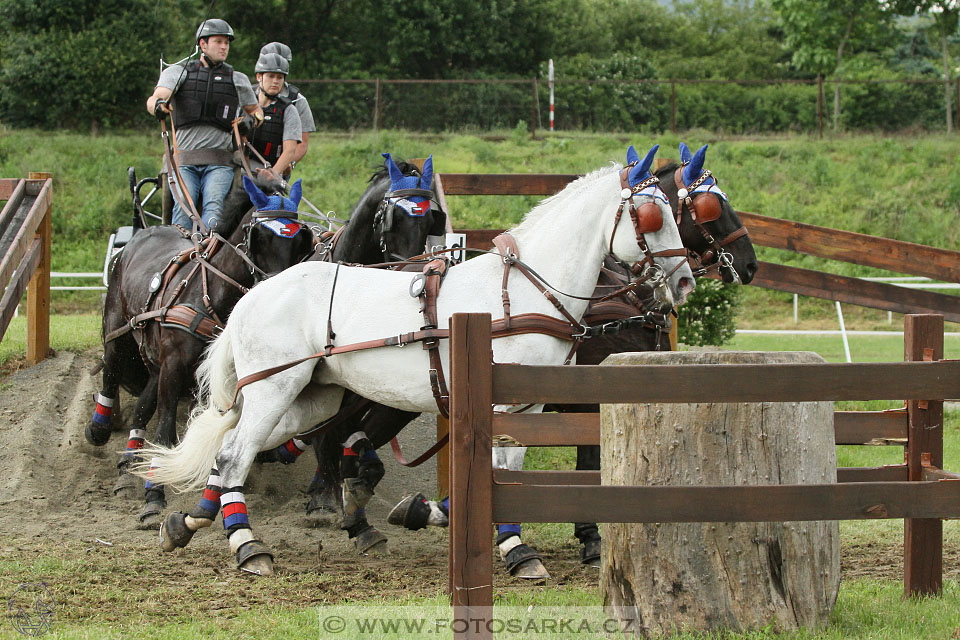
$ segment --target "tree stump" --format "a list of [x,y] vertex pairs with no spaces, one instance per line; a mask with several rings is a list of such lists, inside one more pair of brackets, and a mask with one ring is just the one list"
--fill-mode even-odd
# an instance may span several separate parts
[[[773,625],[784,631],[802,627],[817,628],[827,625],[840,582],[839,529],[836,521],[772,523],[705,523],[605,524],[600,583],[605,606],[625,620],[631,620],[649,636],[685,630],[751,630]],[[836,460],[832,402],[726,403],[601,405],[602,485],[732,485],[836,483]],[[824,363],[818,354],[803,352],[695,352],[618,353],[605,359],[603,365],[681,364]]]

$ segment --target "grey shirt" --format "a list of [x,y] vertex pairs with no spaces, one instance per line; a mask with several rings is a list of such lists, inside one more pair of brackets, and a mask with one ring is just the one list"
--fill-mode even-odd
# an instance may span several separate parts
[[[204,123],[200,123],[182,130],[177,130],[177,144],[180,150],[185,151],[201,149],[215,149],[232,150],[232,133]],[[187,76],[183,65],[174,64],[163,70],[156,86],[169,89],[175,93]],[[240,106],[257,105],[257,99],[247,76],[234,70],[233,75],[233,81],[238,93]]]
[[[302,131],[308,133],[316,131],[316,129],[313,115],[306,98],[302,93],[299,93],[297,98],[293,103],[296,107],[300,118]],[[284,87],[280,94],[281,98],[289,99],[290,90],[289,85],[285,83]]]

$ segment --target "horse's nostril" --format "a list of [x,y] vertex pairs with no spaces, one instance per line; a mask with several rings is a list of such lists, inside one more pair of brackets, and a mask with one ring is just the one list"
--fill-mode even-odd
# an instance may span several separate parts
[[759,266],[757,262],[754,261],[746,264],[744,276],[742,279],[743,284],[747,284],[752,280],[757,271]]

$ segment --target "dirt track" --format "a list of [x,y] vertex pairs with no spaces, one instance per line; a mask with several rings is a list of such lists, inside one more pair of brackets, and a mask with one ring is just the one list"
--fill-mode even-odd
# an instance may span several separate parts
[[[0,565],[16,570],[0,572],[0,597],[27,580],[51,580],[59,601],[66,604],[67,618],[121,620],[132,610],[109,604],[119,591],[142,594],[134,606],[137,616],[173,614],[195,615],[199,610],[218,612],[260,603],[320,603],[379,596],[433,595],[446,589],[446,530],[409,532],[385,523],[387,510],[409,489],[433,490],[434,467],[428,464],[416,470],[401,469],[386,453],[387,474],[369,510],[372,522],[390,537],[388,556],[360,558],[340,530],[306,528],[302,514],[313,466],[308,453],[294,466],[267,465],[254,475],[248,502],[254,530],[276,552],[277,579],[259,580],[237,573],[217,522],[211,530],[200,531],[188,548],[169,554],[160,553],[156,531],[137,531],[133,524],[141,503],[112,496],[118,453],[125,443],[126,431],[118,431],[104,448],[88,446],[82,434],[93,408],[92,398],[99,381],[89,374],[99,354],[93,351],[82,354],[61,353],[37,366],[15,372],[0,385]],[[899,580],[902,569],[902,553],[897,543],[877,542],[843,547],[844,577],[866,576]],[[596,586],[596,572],[578,564],[573,538],[561,544],[538,545],[552,574],[551,585]],[[433,421],[421,420],[402,438],[409,457],[427,448],[435,434]],[[945,575],[960,578],[960,549],[946,545]],[[498,572],[495,581],[496,592],[537,587],[516,583]],[[168,496],[170,509],[191,509],[198,496]],[[60,556],[62,563],[50,569],[38,558]]]

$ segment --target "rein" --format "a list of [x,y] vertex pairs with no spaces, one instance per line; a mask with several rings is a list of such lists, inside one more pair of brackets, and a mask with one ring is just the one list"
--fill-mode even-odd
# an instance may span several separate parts
[[[168,181],[172,190],[181,193],[181,206],[187,213],[193,222],[194,229],[199,231],[202,235],[207,235],[210,231],[200,215],[189,191],[183,187],[184,181],[180,172],[177,158],[179,151],[176,140],[176,131],[171,110],[170,127],[170,132],[167,131],[165,119],[160,121],[161,129],[161,135],[164,140],[164,155],[170,169],[168,173]],[[173,110],[173,104],[169,103],[169,108]]]

